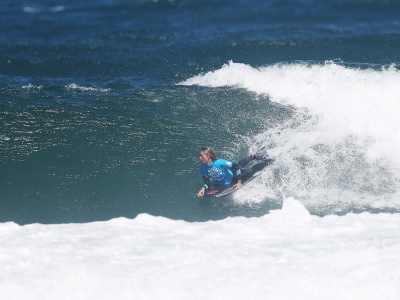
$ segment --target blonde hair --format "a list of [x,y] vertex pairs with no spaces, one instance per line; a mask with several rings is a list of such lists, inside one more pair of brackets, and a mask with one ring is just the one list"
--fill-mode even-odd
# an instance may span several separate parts
[[200,151],[209,156],[212,162],[213,161],[217,160],[217,157],[213,149],[212,148],[207,146],[208,147],[203,147]]

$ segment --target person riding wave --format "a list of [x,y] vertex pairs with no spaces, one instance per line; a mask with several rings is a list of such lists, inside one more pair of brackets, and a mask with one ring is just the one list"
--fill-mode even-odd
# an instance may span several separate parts
[[[242,181],[252,176],[257,172],[261,170],[268,165],[272,164],[275,159],[269,159],[267,151],[264,148],[254,155],[251,155],[241,159],[238,163],[223,159],[218,159],[214,151],[211,147],[205,147],[200,150],[200,160],[202,163],[200,166],[200,171],[203,178],[204,184],[197,194],[198,197],[203,197],[206,191],[212,189],[216,186],[227,186],[233,184],[239,190],[242,186]],[[254,160],[261,160],[261,162],[255,164],[249,168],[243,168],[249,163]]]

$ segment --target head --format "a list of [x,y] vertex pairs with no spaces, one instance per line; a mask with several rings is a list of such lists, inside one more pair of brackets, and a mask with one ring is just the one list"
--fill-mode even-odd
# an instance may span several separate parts
[[200,159],[202,162],[202,163],[206,164],[214,161],[217,160],[216,154],[215,154],[214,150],[210,147],[205,147],[200,150]]

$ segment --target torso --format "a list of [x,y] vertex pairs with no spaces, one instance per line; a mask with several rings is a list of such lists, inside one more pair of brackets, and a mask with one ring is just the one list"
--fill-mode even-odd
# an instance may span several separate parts
[[231,183],[232,182],[233,174],[231,170],[230,169],[232,166],[232,162],[223,159],[219,159],[208,165],[204,164],[203,163],[200,167],[201,172],[202,176],[206,176],[210,179],[210,183],[213,183],[219,185],[227,185]]

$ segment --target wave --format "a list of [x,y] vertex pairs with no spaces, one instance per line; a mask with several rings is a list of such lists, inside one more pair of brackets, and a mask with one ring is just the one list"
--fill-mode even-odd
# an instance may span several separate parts
[[[280,64],[259,68],[254,68],[248,65],[230,62],[218,70],[193,77],[181,83],[185,85],[197,85],[213,87],[230,86],[242,88],[255,93],[267,95],[271,101],[300,108],[305,108],[313,115],[318,117],[319,129],[323,130],[325,137],[335,138],[349,135],[364,136],[371,136],[377,139],[389,138],[391,140],[400,138],[392,132],[397,126],[397,116],[400,112],[400,105],[398,101],[400,93],[400,73],[395,66],[384,68],[382,70],[351,68],[331,62],[320,64],[296,63],[292,64]],[[396,149],[400,151],[400,144],[396,142]],[[400,156],[396,159],[400,162]]]
[[[398,211],[400,207],[398,201],[400,194],[400,136],[398,128],[398,115],[400,115],[400,73],[396,66],[368,67],[341,64],[329,61],[322,63],[299,62],[289,63],[282,63],[256,68],[246,64],[230,62],[217,70],[197,75],[180,83],[182,85],[195,85],[213,88],[220,87],[228,87],[244,89],[256,95],[264,95],[272,102],[292,108],[295,112],[292,118],[283,124],[276,124],[258,135],[248,138],[250,148],[254,150],[262,145],[271,149],[271,154],[277,157],[275,168],[264,172],[261,182],[280,192],[298,197],[317,211],[324,213],[336,213],[363,210],[387,210]],[[246,199],[256,199],[255,194],[249,194]]]

